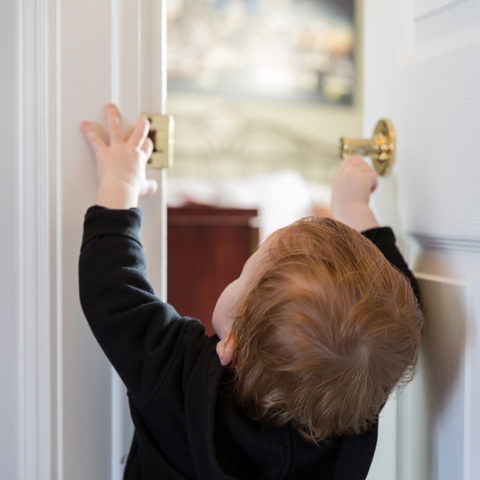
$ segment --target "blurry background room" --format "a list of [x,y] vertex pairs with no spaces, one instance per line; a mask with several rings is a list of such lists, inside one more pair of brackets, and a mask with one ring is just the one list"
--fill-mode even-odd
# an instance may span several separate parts
[[[301,217],[312,214],[329,215],[331,174],[339,162],[338,141],[341,136],[362,137],[362,69],[361,18],[363,0],[168,0],[168,83],[167,112],[175,117],[175,164],[169,171],[168,192],[169,216],[169,301],[178,307],[179,313],[203,319],[211,317],[215,299],[228,282],[236,278],[255,245],[273,231]],[[187,286],[185,278],[194,271],[206,288],[200,293]]]

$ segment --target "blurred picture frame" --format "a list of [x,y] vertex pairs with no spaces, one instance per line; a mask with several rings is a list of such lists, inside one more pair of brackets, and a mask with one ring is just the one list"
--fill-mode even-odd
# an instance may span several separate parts
[[175,92],[194,92],[250,99],[281,100],[301,102],[352,105],[354,100],[355,84],[355,33],[354,0],[168,0],[168,90]]

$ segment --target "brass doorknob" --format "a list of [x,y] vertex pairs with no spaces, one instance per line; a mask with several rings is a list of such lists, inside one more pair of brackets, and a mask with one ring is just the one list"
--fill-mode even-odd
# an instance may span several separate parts
[[381,176],[389,174],[391,168],[395,161],[395,132],[391,120],[383,119],[376,124],[372,140],[364,139],[349,139],[345,137],[340,138],[339,148],[339,152],[342,159],[352,155],[371,156],[375,170]]

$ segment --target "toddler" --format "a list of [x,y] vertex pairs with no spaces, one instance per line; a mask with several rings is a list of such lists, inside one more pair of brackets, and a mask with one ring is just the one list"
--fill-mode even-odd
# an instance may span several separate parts
[[141,212],[136,208],[139,196],[156,192],[157,184],[145,178],[145,164],[152,151],[147,120],[141,117],[127,141],[123,140],[117,107],[106,105],[110,143],[108,147],[85,120],[81,126],[96,155],[99,186],[94,205],[86,213],[80,264],[80,293],[83,310],[95,336],[127,387],[135,433],[125,471],[124,479],[170,479],[365,480],[375,451],[379,412],[398,383],[411,380],[417,363],[423,319],[415,294],[416,283],[395,245],[395,239],[390,228],[380,228],[367,202],[376,185],[376,175],[362,159],[353,157],[343,161],[333,177],[332,210],[336,220],[319,217],[304,218],[270,235],[247,262],[239,278],[223,290],[212,315],[216,335],[208,338],[199,320],[179,316],[173,307],[156,298],[145,274],[145,260],[139,238]]

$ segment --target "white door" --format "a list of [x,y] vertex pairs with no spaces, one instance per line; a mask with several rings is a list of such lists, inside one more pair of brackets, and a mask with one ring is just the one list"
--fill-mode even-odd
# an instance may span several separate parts
[[391,402],[380,422],[382,428],[370,480],[480,480],[480,242],[480,2],[476,0],[365,0],[364,134],[370,138],[376,121],[381,118],[391,118],[397,133],[398,157],[391,176],[382,180],[372,203],[382,224],[393,225],[400,244],[420,284],[426,318],[419,374],[415,382],[395,401]]
[[[109,102],[118,103],[126,132],[133,126],[141,112],[164,113],[166,83],[164,63],[165,2],[160,0],[3,0],[0,4],[1,101],[0,118],[2,147],[1,206],[2,219],[0,284],[2,309],[0,339],[1,365],[0,478],[7,480],[29,480],[120,479],[132,434],[124,390],[93,337],[81,311],[78,294],[77,269],[84,214],[93,201],[96,188],[94,158],[80,130],[81,119],[88,119],[105,131],[104,105]],[[158,295],[166,297],[165,274],[165,172],[152,172],[159,182],[162,192],[140,204],[144,212],[143,238],[149,265],[149,277]]]

